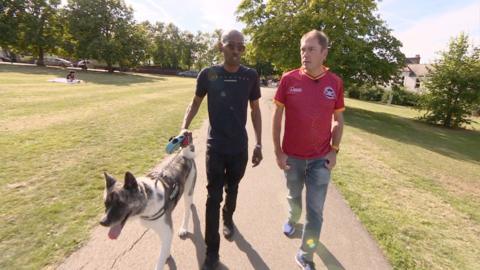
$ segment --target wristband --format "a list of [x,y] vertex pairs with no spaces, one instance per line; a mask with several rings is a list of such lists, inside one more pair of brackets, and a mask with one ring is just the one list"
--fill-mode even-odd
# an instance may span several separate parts
[[339,146],[333,145],[331,145],[331,148],[335,150],[336,153],[340,152],[339,151]]

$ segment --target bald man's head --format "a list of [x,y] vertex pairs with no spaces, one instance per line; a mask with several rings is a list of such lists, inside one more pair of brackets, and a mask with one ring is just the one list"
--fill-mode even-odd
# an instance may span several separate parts
[[222,34],[221,41],[223,44],[227,44],[231,41],[234,40],[237,42],[241,40],[242,43],[244,43],[244,37],[242,33],[240,31],[236,30],[229,30]]
[[235,71],[239,66],[241,61],[241,57],[245,50],[244,37],[242,33],[236,30],[229,30],[224,33],[221,38],[221,43],[220,41],[219,47],[224,57],[224,66],[232,69],[229,69]]

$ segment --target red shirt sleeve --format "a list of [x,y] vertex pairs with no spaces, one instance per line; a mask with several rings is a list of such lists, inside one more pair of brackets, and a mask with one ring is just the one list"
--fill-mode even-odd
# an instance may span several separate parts
[[285,105],[286,100],[286,96],[287,78],[286,80],[285,76],[282,76],[274,98],[274,100],[277,104],[280,103],[281,105]]

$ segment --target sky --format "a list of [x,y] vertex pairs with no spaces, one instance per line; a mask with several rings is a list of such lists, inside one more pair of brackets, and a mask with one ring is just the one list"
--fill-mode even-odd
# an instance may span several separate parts
[[[480,46],[480,0],[384,0],[378,3],[378,13],[392,31],[393,35],[402,42],[403,46],[401,50],[408,58],[420,54],[422,63],[430,63],[439,57],[437,52],[447,50],[450,39],[463,31],[469,35],[470,39],[476,46]],[[167,23],[172,22],[182,30],[187,30],[194,33],[198,31],[211,32],[215,29],[241,29],[245,26],[236,20],[235,9],[242,0],[126,0],[124,1],[134,9],[136,21],[148,20],[152,22],[158,21]]]

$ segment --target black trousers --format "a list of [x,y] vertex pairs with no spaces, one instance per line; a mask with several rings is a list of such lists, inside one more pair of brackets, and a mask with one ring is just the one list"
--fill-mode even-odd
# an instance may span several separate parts
[[244,174],[248,160],[248,151],[246,150],[237,154],[222,154],[208,147],[206,153],[207,189],[208,192],[206,204],[206,217],[205,240],[207,247],[207,256],[216,257],[218,258],[220,241],[219,227],[220,205],[223,199],[223,188],[225,188],[226,197],[224,205],[222,209],[222,215],[224,223],[229,224],[233,223],[232,217],[235,210],[239,183]]

